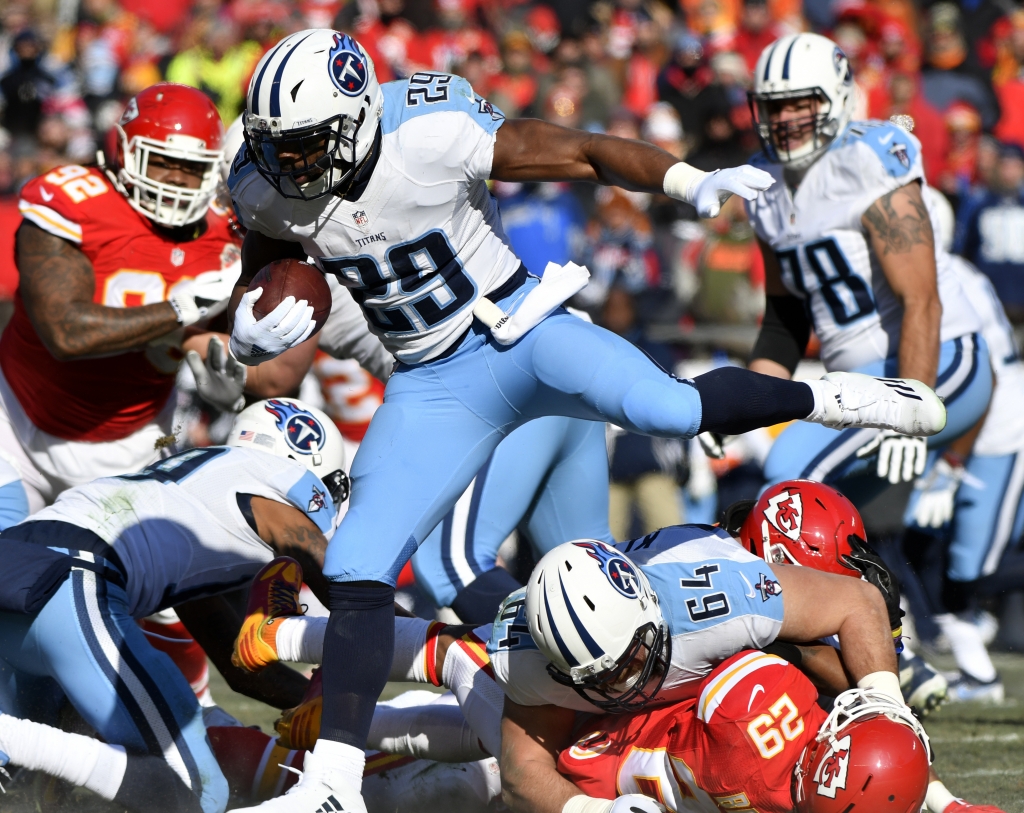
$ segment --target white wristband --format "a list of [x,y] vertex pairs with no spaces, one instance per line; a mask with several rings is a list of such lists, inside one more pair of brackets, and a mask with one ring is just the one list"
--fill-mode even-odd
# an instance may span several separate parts
[[901,705],[906,705],[899,684],[899,678],[895,673],[887,671],[879,671],[867,675],[859,680],[856,685],[861,689],[869,689],[889,695]]
[[940,780],[935,780],[929,783],[925,800],[925,806],[929,813],[943,813],[950,803],[958,800],[952,795]]
[[614,805],[614,800],[599,799],[583,795],[573,797],[566,802],[562,809],[562,813],[608,813]]
[[671,166],[665,174],[663,182],[663,188],[666,195],[678,200],[693,204],[695,200],[696,188],[700,181],[709,174],[683,162],[679,162]]

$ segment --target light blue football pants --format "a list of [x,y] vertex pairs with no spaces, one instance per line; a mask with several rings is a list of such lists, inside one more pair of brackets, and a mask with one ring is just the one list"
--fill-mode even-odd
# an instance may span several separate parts
[[187,786],[199,796],[204,813],[222,813],[228,804],[229,788],[207,739],[201,708],[189,683],[167,655],[153,648],[129,612],[126,591],[90,571],[75,570],[39,612],[32,614],[0,612],[0,709],[12,715],[49,723],[35,702],[52,698],[55,682],[82,716],[107,743],[125,746],[127,752],[162,757]]
[[[394,585],[401,568],[455,504],[504,436],[533,419],[553,414],[615,424],[632,431],[662,437],[693,437],[701,424],[701,401],[696,388],[667,374],[627,340],[559,309],[512,346],[498,345],[478,321],[450,358],[418,365],[400,365],[387,384],[384,402],[375,415],[353,463],[351,507],[328,545],[324,573],[337,582],[369,580]],[[537,280],[530,277],[524,286],[498,303],[507,312],[513,312]]]
[[613,543],[609,527],[609,475],[604,423],[555,416],[541,417],[522,425],[501,441],[454,507],[424,541],[412,558],[416,581],[438,607],[450,606],[458,593],[494,566],[499,546],[516,529],[524,530],[537,558],[563,542],[587,537]]
[[[816,424],[797,422],[786,428],[775,442],[765,462],[764,471],[768,486],[794,477],[812,479],[838,487],[856,503],[869,500],[888,486],[888,481],[873,475],[877,465],[877,453],[863,458],[857,458],[857,452],[873,440],[881,430],[855,428],[839,431]],[[947,422],[944,430],[928,439],[929,449],[940,449],[970,429],[985,414],[992,392],[992,376],[986,343],[979,333],[944,342],[940,347],[939,367],[935,390],[944,401],[947,411]],[[876,376],[895,377],[898,372],[898,359],[894,356],[859,368],[855,372]]]

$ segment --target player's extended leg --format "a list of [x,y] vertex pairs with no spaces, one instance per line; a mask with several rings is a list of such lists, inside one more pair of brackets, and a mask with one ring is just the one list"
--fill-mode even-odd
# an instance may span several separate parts
[[178,800],[182,809],[216,813],[225,810],[229,790],[207,741],[201,710],[190,686],[168,657],[152,648],[128,611],[128,599],[123,589],[88,571],[74,571],[42,609],[33,615],[0,613],[0,651],[4,660],[23,673],[56,680],[78,712],[107,743],[124,746],[129,754],[156,758],[137,761],[133,769],[143,772],[125,785],[126,805],[139,809],[138,800],[126,797],[163,787]]
[[723,368],[688,382],[675,378],[656,365],[647,355],[618,335],[561,311],[549,317],[509,349],[490,343],[483,349],[491,375],[502,392],[525,417],[556,414],[610,422],[634,432],[660,437],[691,437],[704,429],[737,433],[781,421],[808,417],[816,407],[812,388],[801,383],[762,376],[735,368]]

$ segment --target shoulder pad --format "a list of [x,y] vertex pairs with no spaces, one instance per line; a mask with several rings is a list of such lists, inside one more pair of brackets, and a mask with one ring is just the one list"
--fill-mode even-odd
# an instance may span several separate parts
[[798,671],[782,658],[759,651],[747,651],[739,654],[727,660],[714,669],[702,683],[696,709],[697,717],[704,722],[745,719],[750,716],[760,714],[765,703],[774,703],[778,698],[774,688],[789,676],[791,672]]
[[919,159],[920,145],[915,137],[893,123],[872,120],[854,122],[835,140],[829,150],[831,152],[862,143],[871,149],[878,158],[888,174],[893,177],[900,177],[909,173]]
[[82,225],[95,218],[99,207],[108,205],[108,195],[117,193],[98,168],[67,164],[29,182],[21,189],[19,207],[23,217],[56,236],[78,243],[82,242]]
[[[396,131],[402,124],[419,117],[438,112],[461,112],[467,114],[470,119],[488,132],[493,132],[504,122],[505,116],[499,109],[476,94],[468,81],[462,77],[433,71],[419,71],[407,79],[390,82],[383,85],[384,105],[382,128],[385,135]],[[447,133],[451,137],[457,134]]]

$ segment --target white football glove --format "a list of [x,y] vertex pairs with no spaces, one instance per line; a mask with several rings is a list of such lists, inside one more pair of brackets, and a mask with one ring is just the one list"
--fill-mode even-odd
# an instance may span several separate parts
[[710,173],[696,184],[693,194],[693,203],[700,217],[711,218],[718,216],[722,206],[734,193],[747,201],[755,199],[759,193],[773,185],[774,179],[769,173],[749,165],[744,165],[734,168],[720,169]]
[[876,471],[878,477],[888,479],[890,483],[910,482],[923,473],[927,457],[927,442],[925,438],[902,435],[892,430],[884,430],[857,451],[856,456],[863,459],[877,452],[878,457]]
[[665,813],[666,808],[655,800],[647,796],[640,794],[627,794],[617,798],[608,813]]
[[716,432],[706,431],[697,435],[697,439],[706,456],[713,459],[719,460],[725,457],[726,436]]
[[957,491],[966,476],[965,466],[952,464],[944,458],[940,457],[926,477],[920,478],[914,488],[920,492],[918,501],[914,511],[914,520],[917,525],[924,528],[940,528],[953,518]]
[[191,350],[186,353],[186,361],[194,376],[198,393],[203,400],[222,412],[238,412],[245,406],[244,389],[246,377],[246,367],[229,354],[221,341],[216,335],[210,338],[205,364],[196,351]]
[[235,313],[235,321],[229,347],[232,355],[244,364],[253,366],[276,357],[288,349],[304,341],[314,331],[313,308],[304,300],[296,301],[292,295],[282,300],[275,309],[258,321],[253,314],[253,306],[263,293],[262,287],[244,293]]

